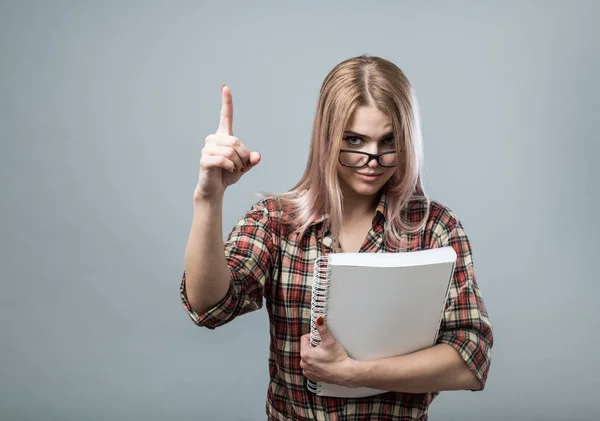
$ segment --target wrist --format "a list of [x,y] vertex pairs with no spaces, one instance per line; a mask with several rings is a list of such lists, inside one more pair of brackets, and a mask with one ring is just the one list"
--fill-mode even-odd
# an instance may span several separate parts
[[224,195],[224,191],[220,193],[214,194],[207,194],[203,192],[200,188],[196,187],[194,191],[193,197],[194,205],[196,206],[212,208],[221,207],[223,203]]
[[362,386],[360,381],[363,377],[366,369],[366,361],[361,361],[355,360],[351,358],[348,358],[345,363],[345,367],[341,371],[343,374],[342,382],[344,386],[354,388]]

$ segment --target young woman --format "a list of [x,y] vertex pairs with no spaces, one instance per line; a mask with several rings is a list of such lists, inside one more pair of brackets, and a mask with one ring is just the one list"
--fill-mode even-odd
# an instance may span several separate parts
[[[228,87],[222,87],[222,109],[218,132],[207,137],[202,152],[198,182],[194,192],[194,210],[180,292],[184,308],[197,325],[213,329],[231,321],[236,317],[262,307],[264,297],[270,320],[270,378],[266,407],[268,420],[427,420],[429,404],[443,390],[483,390],[487,379],[493,342],[492,328],[476,280],[469,241],[457,216],[447,207],[425,196],[420,175],[422,155],[420,124],[416,101],[409,81],[396,65],[379,57],[361,56],[340,62],[326,77],[321,88],[306,169],[298,184],[285,194],[265,197],[253,206],[234,227],[223,247],[222,210],[225,189],[260,162],[260,154],[249,150],[232,132],[233,113],[232,96]],[[436,346],[407,355],[371,361],[352,360],[319,319],[320,346],[312,347],[309,342],[311,296],[311,282],[315,257],[334,251],[355,252],[404,252],[450,245],[457,253],[456,269]],[[357,387],[363,386],[391,391],[377,396],[348,399],[316,396],[306,389],[306,379]]]

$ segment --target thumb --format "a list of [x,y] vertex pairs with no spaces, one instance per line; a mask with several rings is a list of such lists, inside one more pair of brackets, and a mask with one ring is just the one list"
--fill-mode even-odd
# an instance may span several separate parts
[[321,339],[321,344],[325,344],[326,345],[331,343],[334,342],[333,338],[329,332],[327,325],[323,317],[319,316],[315,321],[315,325],[316,329],[318,332]]
[[244,168],[244,173],[247,172],[254,167],[261,161],[262,157],[260,153],[256,152],[251,152],[249,158],[248,163]]

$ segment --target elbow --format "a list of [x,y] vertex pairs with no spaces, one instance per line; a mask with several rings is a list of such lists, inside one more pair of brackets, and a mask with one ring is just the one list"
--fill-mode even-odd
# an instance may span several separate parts
[[464,384],[463,389],[471,391],[482,391],[484,387],[484,384],[477,376],[469,367],[465,366],[464,369],[465,374],[464,377]]
[[212,284],[208,282],[202,282],[198,279],[193,280],[186,276],[185,271],[181,281],[180,290],[181,295],[186,299],[189,310],[199,314],[203,314],[207,312],[224,300],[228,293],[231,285],[229,281]]
[[483,391],[487,381],[491,360],[491,351],[493,340],[490,335],[485,336],[472,331],[455,332],[443,336],[441,342],[451,346],[459,354],[461,361],[461,367],[459,372],[461,388],[465,390],[478,391]]

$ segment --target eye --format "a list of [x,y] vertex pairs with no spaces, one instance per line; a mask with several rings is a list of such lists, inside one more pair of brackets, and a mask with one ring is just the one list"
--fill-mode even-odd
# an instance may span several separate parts
[[389,137],[383,140],[383,144],[386,146],[395,146],[395,141],[394,137]]
[[353,146],[360,146],[363,142],[364,141],[360,138],[355,136],[346,136],[344,139],[347,143]]

